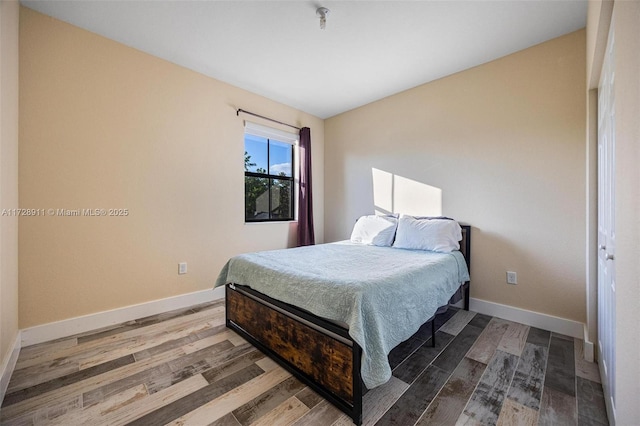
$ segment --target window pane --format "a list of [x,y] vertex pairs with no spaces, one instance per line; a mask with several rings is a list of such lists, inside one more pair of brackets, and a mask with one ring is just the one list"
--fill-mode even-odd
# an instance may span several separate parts
[[270,140],[269,167],[269,172],[271,175],[292,177],[292,161],[293,145],[273,140]]
[[245,220],[262,220],[269,219],[269,179],[255,177],[245,176]]
[[292,192],[292,181],[287,180],[273,179],[271,187],[271,197],[272,219],[293,219]]
[[266,138],[264,138],[248,134],[245,134],[245,152],[244,163],[245,171],[248,171],[267,174],[267,146],[268,142]]

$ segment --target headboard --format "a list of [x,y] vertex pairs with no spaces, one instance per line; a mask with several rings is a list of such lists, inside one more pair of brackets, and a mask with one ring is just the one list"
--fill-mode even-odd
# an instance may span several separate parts
[[462,231],[462,239],[460,242],[460,250],[464,257],[466,261],[469,273],[471,273],[470,265],[471,255],[470,245],[471,233],[471,225],[466,225],[460,224]]

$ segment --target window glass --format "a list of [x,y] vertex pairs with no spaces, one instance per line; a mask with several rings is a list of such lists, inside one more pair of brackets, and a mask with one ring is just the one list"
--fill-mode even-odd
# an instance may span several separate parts
[[267,178],[249,176],[245,176],[245,220],[269,220],[269,179]]
[[280,218],[284,219],[293,217],[292,202],[292,180],[273,179],[271,186],[272,212],[273,218]]
[[270,140],[269,147],[269,174],[279,176],[285,176],[292,177],[292,155],[293,145],[276,141]]
[[245,221],[249,222],[270,221],[285,221],[294,219],[294,178],[293,174],[295,145],[266,137],[245,133],[244,171],[245,175]]
[[245,171],[248,171],[260,173],[267,173],[268,149],[268,140],[265,138],[248,134],[245,134]]

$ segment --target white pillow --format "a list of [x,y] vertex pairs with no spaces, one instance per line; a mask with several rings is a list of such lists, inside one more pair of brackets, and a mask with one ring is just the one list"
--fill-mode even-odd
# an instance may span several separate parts
[[440,252],[448,252],[459,250],[459,242],[462,238],[462,233],[460,225],[455,220],[441,219],[417,219],[411,216],[403,215],[399,219],[395,241],[393,246],[399,248],[424,250]]
[[390,216],[369,215],[360,217],[355,224],[350,238],[351,242],[369,245],[382,246],[391,246],[395,235],[398,219]]

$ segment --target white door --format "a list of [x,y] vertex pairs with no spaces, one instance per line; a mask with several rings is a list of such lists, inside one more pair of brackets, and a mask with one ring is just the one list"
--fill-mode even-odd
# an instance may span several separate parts
[[616,334],[615,323],[616,317],[615,290],[615,223],[614,208],[615,194],[615,105],[614,90],[615,78],[614,59],[615,45],[613,32],[614,24],[612,20],[598,92],[598,340],[599,360],[605,397],[609,410],[615,413],[615,360]]

